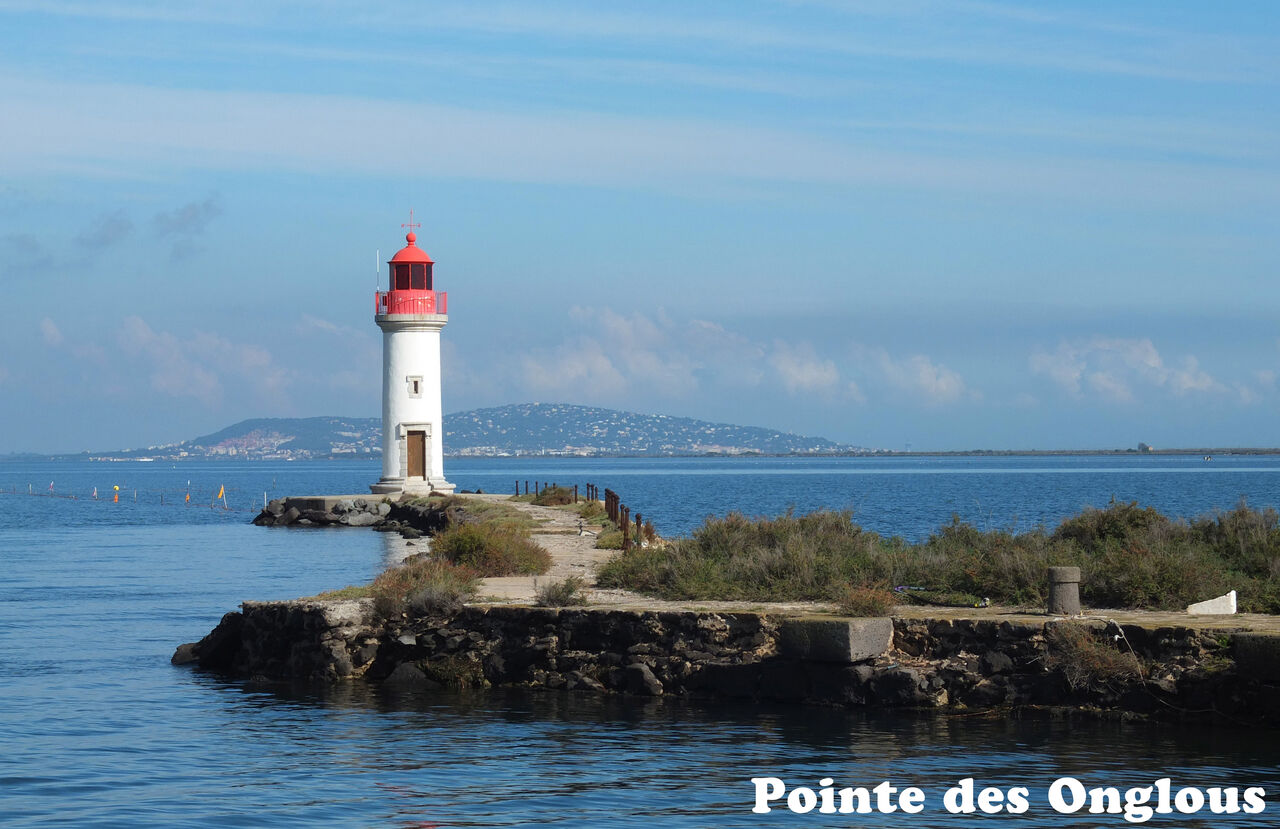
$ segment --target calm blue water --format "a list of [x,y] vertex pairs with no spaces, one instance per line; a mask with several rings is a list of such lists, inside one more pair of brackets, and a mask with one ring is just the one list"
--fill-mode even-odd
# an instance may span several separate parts
[[[1170,775],[1176,786],[1259,786],[1280,792],[1280,752],[1268,732],[917,718],[801,708],[608,700],[573,695],[498,693],[424,697],[388,695],[362,686],[318,689],[251,686],[168,665],[175,644],[197,639],[243,599],[289,598],[368,579],[385,564],[384,535],[363,530],[268,530],[247,525],[264,494],[358,491],[379,474],[373,464],[299,464],[0,464],[0,506],[0,823],[7,825],[172,826],[565,826],[968,825],[973,819],[948,815],[940,806],[943,791],[963,776],[976,776],[980,785],[1026,785],[1033,791],[1030,814],[988,818],[992,825],[1126,825],[1121,815],[1063,817],[1048,809],[1043,792],[1056,777],[1074,774],[1087,784],[1129,787]],[[668,534],[685,531],[710,512],[774,513],[794,504],[853,508],[864,526],[917,538],[957,513],[984,526],[1051,524],[1085,505],[1132,498],[1184,516],[1232,506],[1242,495],[1257,506],[1279,503],[1280,463],[1268,458],[1100,458],[914,459],[735,460],[450,461],[448,476],[462,487],[508,492],[518,479],[609,485]],[[926,811],[916,816],[751,815],[751,777],[764,774],[811,786],[826,775],[841,785],[918,785],[927,792]],[[1274,826],[1276,807],[1259,816],[1156,816],[1151,825]],[[225,484],[231,512],[207,507],[215,491]],[[120,503],[87,498],[95,485],[103,497],[120,485]],[[25,490],[47,491],[50,480],[65,498],[28,497]],[[181,506],[189,482],[194,506]]]

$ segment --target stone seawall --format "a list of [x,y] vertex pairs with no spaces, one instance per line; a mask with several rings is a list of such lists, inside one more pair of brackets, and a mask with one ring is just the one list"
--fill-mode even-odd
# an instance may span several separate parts
[[358,680],[421,688],[515,685],[582,692],[766,700],[850,706],[1073,711],[1162,718],[1280,723],[1280,637],[1233,631],[1127,625],[1097,621],[791,617],[745,612],[679,612],[469,606],[449,618],[378,618],[371,601],[245,603],[240,613],[229,613],[202,642],[180,646],[173,660],[237,675],[290,680]]

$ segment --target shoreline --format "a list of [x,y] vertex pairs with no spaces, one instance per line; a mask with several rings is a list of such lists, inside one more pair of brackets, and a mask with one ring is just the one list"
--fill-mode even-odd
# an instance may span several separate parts
[[[623,589],[594,587],[594,571],[616,551],[598,550],[573,511],[513,500],[506,494],[457,494],[452,498],[508,503],[537,523],[530,537],[551,553],[552,567],[545,575],[482,579],[478,599],[453,612],[388,610],[371,598],[246,602],[199,642],[179,646],[172,661],[241,677],[272,681],[364,682],[427,693],[445,688],[519,687],[616,695],[764,700],[807,704],[1020,715],[1021,710],[1138,719],[1280,724],[1280,616],[1253,614],[1214,616],[1165,611],[1091,609],[1075,617],[1052,616],[1026,607],[895,606],[886,616],[851,617],[825,602],[665,601]],[[368,528],[376,516],[408,519],[413,508],[374,497],[318,496],[274,502],[260,517],[268,524],[336,508],[335,517]],[[586,576],[585,605],[565,608],[532,607],[539,581]],[[446,515],[425,510],[418,518],[438,524]]]
[[[548,460],[634,459],[643,460],[680,459],[815,459],[973,457],[1077,457],[1100,456],[1106,457],[1197,456],[1280,456],[1280,447],[1192,447],[1141,450],[1130,448],[1114,449],[1002,449],[930,450],[867,450],[863,451],[771,453],[763,452],[659,454],[603,453],[581,454],[553,450],[524,452],[516,454],[444,454],[448,460],[507,460],[511,461]],[[124,453],[99,453],[80,452],[45,455],[32,453],[11,453],[0,456],[0,463],[60,462],[85,461],[98,463],[147,462],[185,463],[192,462],[229,462],[297,463],[342,461],[369,462],[380,459],[380,454],[360,455],[341,453],[303,458],[278,458],[214,455],[188,456],[170,456],[159,454],[128,456]]]
[[[1265,632],[1247,630],[1252,620],[1206,621],[1203,627],[1047,617],[994,608],[980,617],[951,614],[857,618],[778,611],[558,608],[473,604],[450,616],[379,618],[370,599],[338,601],[247,602],[200,642],[179,647],[172,662],[261,681],[358,682],[426,694],[448,688],[512,687],[623,696],[722,699],[1013,716],[1025,711],[1163,722],[1196,721],[1273,726],[1280,723],[1280,619]],[[1132,653],[1132,661],[1089,663],[1093,635],[1121,637]]]

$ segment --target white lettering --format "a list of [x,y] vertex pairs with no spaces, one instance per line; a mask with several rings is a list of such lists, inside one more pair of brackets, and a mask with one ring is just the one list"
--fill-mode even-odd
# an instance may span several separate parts
[[1254,814],[1261,813],[1265,808],[1265,790],[1259,787],[1252,787],[1246,789],[1244,793],[1244,798],[1245,804],[1242,810],[1248,814]]
[[[1048,799],[1051,806],[1057,812],[1067,814],[1074,813],[1083,807],[1087,798],[1085,787],[1076,778],[1067,777],[1056,780],[1051,786],[1048,793]],[[1063,789],[1068,790],[1072,799],[1069,805],[1063,798]]]
[[1121,812],[1119,789],[1113,787],[1099,788],[1089,789],[1090,808],[1089,812],[1095,814],[1106,812],[1116,814]]
[[789,810],[795,813],[805,814],[811,811],[817,806],[817,796],[811,789],[803,787],[798,787],[791,790],[787,797],[787,805]]
[[1135,787],[1127,790],[1125,798],[1125,807],[1124,816],[1126,821],[1132,823],[1144,823],[1154,815],[1154,809],[1146,805],[1150,800],[1154,791],[1154,787]]
[[982,812],[986,814],[996,814],[1003,811],[1003,806],[1004,794],[1002,790],[994,787],[989,787],[983,789],[978,796],[978,805]]
[[834,802],[833,778],[824,778],[819,781],[820,789],[818,793],[820,802],[819,812],[825,814],[833,814],[837,812]]
[[1211,811],[1216,814],[1233,814],[1240,811],[1238,790],[1235,786],[1225,789],[1218,787],[1212,787],[1207,790],[1209,797],[1209,803]]
[[901,809],[905,812],[911,814],[917,814],[924,810],[925,793],[920,789],[915,787],[910,787],[903,790],[900,796],[899,803]]
[[[840,789],[841,804],[839,808],[839,813],[846,814],[856,812],[860,814],[867,814],[873,812],[870,803],[871,796],[869,791],[864,787]],[[857,806],[855,810],[853,802],[856,798]]]
[[1007,811],[1012,814],[1021,814],[1027,812],[1029,808],[1029,789],[1025,787],[1014,787],[1009,790],[1007,798],[1008,804]]
[[755,804],[752,811],[760,814],[771,813],[768,803],[781,797],[785,790],[785,785],[781,779],[774,777],[765,777],[763,778],[752,778],[751,782],[755,785]]
[[1198,811],[1203,807],[1205,800],[1203,793],[1197,788],[1188,787],[1179,790],[1175,797],[1175,805],[1178,810],[1185,814],[1193,814]]
[[952,787],[944,794],[944,805],[948,812],[955,814],[963,813],[970,814],[977,810],[973,803],[973,788],[974,782],[973,778],[966,778],[959,781],[957,786]]
[[892,786],[889,781],[885,781],[873,788],[877,796],[877,810],[883,813],[891,813],[896,811],[896,807],[893,803],[892,797],[897,791],[896,787]]

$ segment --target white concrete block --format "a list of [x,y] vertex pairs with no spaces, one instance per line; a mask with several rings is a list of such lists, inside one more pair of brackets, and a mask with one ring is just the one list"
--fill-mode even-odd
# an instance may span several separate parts
[[1187,614],[1203,614],[1228,615],[1237,613],[1237,593],[1233,589],[1228,594],[1212,599],[1192,604],[1187,607]]

